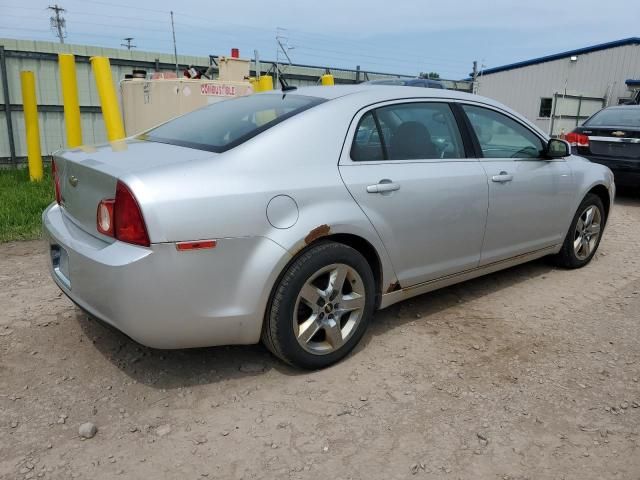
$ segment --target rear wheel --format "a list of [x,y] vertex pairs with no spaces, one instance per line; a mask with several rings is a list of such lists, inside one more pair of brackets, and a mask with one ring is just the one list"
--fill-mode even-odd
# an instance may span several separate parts
[[562,248],[556,258],[558,264],[566,268],[579,268],[590,262],[594,255],[598,247],[600,242],[605,220],[604,207],[600,198],[596,195],[592,194],[588,194],[581,203],[575,215],[568,233],[566,237]]
[[332,242],[323,242],[307,250],[289,266],[276,287],[263,329],[262,342],[277,356],[286,362],[299,367],[310,369],[322,368],[337,362],[351,351],[363,336],[374,310],[375,285],[371,269],[366,260],[359,252],[349,246]]

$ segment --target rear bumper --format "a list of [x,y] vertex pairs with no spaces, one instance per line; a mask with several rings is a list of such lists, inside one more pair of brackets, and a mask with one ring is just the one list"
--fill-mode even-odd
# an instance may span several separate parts
[[592,162],[601,164],[608,167],[613,172],[616,184],[619,186],[640,186],[640,159],[636,160],[630,159],[624,159],[612,157],[589,155],[581,155],[583,156]]
[[255,237],[220,239],[215,249],[178,252],[174,243],[152,244],[150,249],[120,242],[107,243],[90,235],[79,228],[65,216],[58,205],[54,204],[43,213],[43,225],[50,253],[65,249],[69,265],[64,267],[64,274],[50,259],[49,268],[53,279],[63,292],[84,310],[116,328],[140,343],[155,348],[181,348],[236,344],[251,344],[259,341],[264,313],[272,285],[290,257],[286,250],[265,237]]

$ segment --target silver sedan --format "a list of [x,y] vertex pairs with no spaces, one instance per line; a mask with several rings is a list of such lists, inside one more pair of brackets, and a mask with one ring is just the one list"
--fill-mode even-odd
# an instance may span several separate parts
[[559,264],[570,269],[587,265],[598,247],[616,191],[610,170],[571,154],[567,142],[550,138],[515,112],[487,98],[445,90],[362,85],[306,88],[260,94],[217,103],[168,122],[134,138],[98,147],[61,151],[53,157],[57,201],[43,213],[53,280],[78,306],[141,343],[155,348],[178,348],[263,342],[276,356],[293,365],[310,369],[325,367],[344,357],[361,339],[376,310],[426,292],[551,254]]

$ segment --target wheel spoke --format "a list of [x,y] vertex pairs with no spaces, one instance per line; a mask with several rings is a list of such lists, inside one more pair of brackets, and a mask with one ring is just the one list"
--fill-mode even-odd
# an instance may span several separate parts
[[334,294],[340,295],[347,275],[347,267],[343,264],[339,265],[331,272],[329,281],[328,290],[329,295]]
[[342,346],[344,342],[341,329],[340,324],[333,319],[330,319],[325,322],[324,327],[327,342],[332,346],[334,350]]
[[323,294],[322,290],[317,288],[310,283],[306,283],[303,287],[300,293],[300,296],[305,303],[315,311],[319,305],[319,301]]
[[574,251],[577,255],[578,254],[581,246],[583,237],[580,234],[574,241]]
[[592,225],[594,214],[595,208],[593,207],[589,207],[585,213],[585,219],[584,223],[586,227],[588,227]]
[[582,242],[582,246],[583,254],[585,257],[589,255],[591,248],[590,250],[590,246],[589,241],[585,238],[583,238]]
[[354,292],[343,296],[339,303],[338,312],[344,313],[364,308],[365,302],[365,297]]
[[577,223],[576,226],[576,231],[578,231],[580,232],[584,229],[585,223],[582,219],[583,218],[579,218]]
[[320,328],[316,320],[316,316],[314,315],[299,325],[298,336],[298,340],[302,343],[308,343],[311,339],[318,331]]
[[588,233],[592,235],[596,235],[600,233],[601,227],[599,223],[593,223],[588,227],[587,232]]

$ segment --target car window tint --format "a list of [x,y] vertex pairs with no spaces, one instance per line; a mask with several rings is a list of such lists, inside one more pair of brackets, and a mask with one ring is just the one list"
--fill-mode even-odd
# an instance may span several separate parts
[[528,129],[505,115],[499,113],[489,109],[463,104],[463,108],[467,115],[474,130],[485,158],[539,158],[544,147],[543,143],[538,136]]
[[462,139],[453,114],[449,105],[444,103],[420,102],[422,103],[406,103],[383,107],[376,110],[382,130],[383,140],[387,150],[388,159],[393,160],[420,159],[449,159],[465,157]]
[[384,160],[383,150],[378,130],[372,113],[368,111],[362,118],[357,128],[351,151],[351,158],[355,161],[369,161]]
[[146,140],[217,152],[222,152],[234,147],[288,118],[325,101],[321,98],[298,95],[263,94],[265,95],[254,95],[221,101],[176,118],[150,130],[139,137]]

